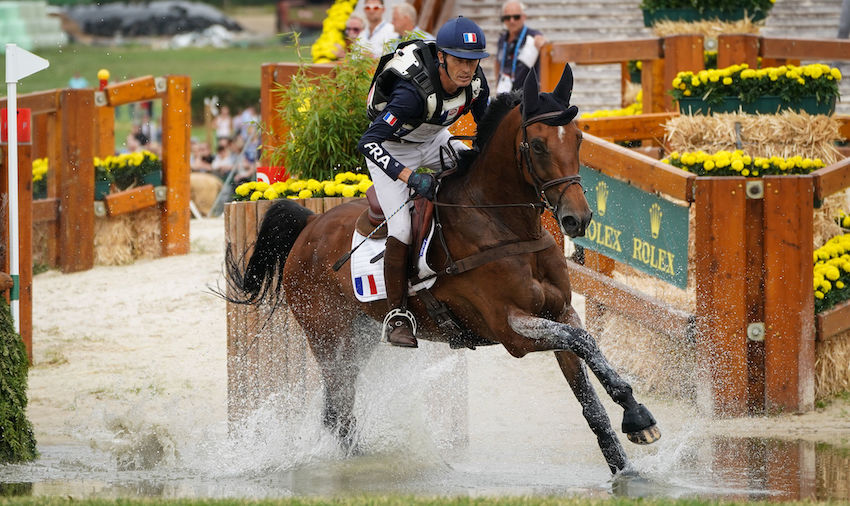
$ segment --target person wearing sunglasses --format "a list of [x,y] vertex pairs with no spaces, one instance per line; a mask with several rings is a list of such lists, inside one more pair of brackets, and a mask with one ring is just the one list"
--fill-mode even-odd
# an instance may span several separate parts
[[[470,149],[459,140],[452,140],[448,128],[469,111],[478,123],[486,110],[490,91],[478,61],[488,57],[483,29],[470,19],[458,17],[448,21],[439,29],[435,41],[412,40],[401,43],[394,53],[383,56],[378,65],[367,100],[367,111],[371,122],[358,143],[358,149],[365,157],[377,197],[385,216],[393,216],[387,222],[387,238],[383,261],[388,313],[384,321],[389,343],[396,346],[417,347],[413,315],[406,308],[409,248],[412,241],[410,209],[412,195],[434,200],[437,182],[432,174],[416,171],[423,167],[439,173],[443,169],[441,152],[449,145],[456,151]],[[451,157],[447,157],[446,164],[452,164]]]
[[344,46],[336,43],[334,53],[337,58],[341,59],[345,56],[346,52],[350,51],[358,39],[361,33],[365,30],[366,22],[361,16],[356,13],[352,13],[346,22],[344,30]]
[[367,23],[366,29],[361,32],[358,39],[361,46],[369,50],[374,57],[378,58],[384,54],[387,43],[398,37],[395,29],[392,24],[383,20],[385,9],[383,0],[366,0],[364,7],[364,12]]
[[525,25],[526,16],[524,4],[517,0],[508,0],[503,5],[501,11],[501,20],[506,28],[501,34],[497,44],[498,51],[495,63],[496,90],[497,94],[509,92],[513,90],[521,89],[528,71],[533,67],[539,74],[539,51],[546,41],[541,32],[530,28]]

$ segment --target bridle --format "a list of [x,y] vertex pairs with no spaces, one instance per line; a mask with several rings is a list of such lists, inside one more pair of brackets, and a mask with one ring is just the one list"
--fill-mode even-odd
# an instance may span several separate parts
[[[521,126],[523,138],[518,147],[520,156],[517,157],[517,167],[521,172],[524,165],[532,181],[535,191],[539,198],[538,202],[513,203],[505,204],[456,204],[433,201],[435,207],[482,208],[529,207],[538,209],[542,213],[544,209],[549,209],[556,217],[558,207],[566,190],[573,185],[578,185],[586,193],[581,183],[581,176],[577,174],[553,179],[545,182],[536,173],[530,151],[530,146],[528,142],[527,127],[535,123],[560,116],[563,111],[556,111],[539,114],[522,122]],[[454,158],[455,166],[457,165],[458,157],[450,142],[445,146],[441,147],[440,156],[442,166],[446,168],[447,164],[444,156]],[[561,191],[555,204],[552,205],[545,193],[548,188],[566,183]],[[454,136],[449,140],[474,140],[475,136]],[[439,178],[454,172],[453,168],[443,171]]]
[[[529,125],[552,118],[560,116],[563,112],[561,111],[555,111],[540,114],[532,117],[524,121],[521,126],[522,130],[523,138],[519,145],[519,149],[521,157],[518,157],[517,164],[521,172],[523,161],[537,193],[543,206],[557,216],[557,208],[561,201],[564,194],[569,187],[573,185],[577,185],[584,191],[579,174],[557,178],[547,181],[542,180],[537,174],[533,163],[533,159],[530,152],[530,145],[528,141],[527,128]],[[545,193],[546,189],[566,183],[561,191],[555,204],[556,205],[552,205]]]

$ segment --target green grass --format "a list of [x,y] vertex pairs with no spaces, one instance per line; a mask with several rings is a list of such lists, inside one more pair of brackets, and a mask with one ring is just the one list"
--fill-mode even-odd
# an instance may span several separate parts
[[[104,67],[111,73],[110,82],[116,82],[146,75],[161,76],[169,74],[189,75],[193,85],[215,83],[230,83],[249,86],[260,86],[260,68],[263,63],[286,62],[298,61],[293,45],[277,45],[261,47],[217,49],[213,48],[190,48],[179,50],[153,50],[148,47],[136,46],[104,47],[73,44],[60,49],[42,49],[32,51],[50,62],[49,67],[20,81],[16,90],[21,94],[58,88],[66,88],[70,77],[77,71],[88,80],[91,87],[97,87],[97,71]],[[0,55],[0,67],[5,68],[5,55]],[[306,57],[310,54],[307,47],[301,50]]]

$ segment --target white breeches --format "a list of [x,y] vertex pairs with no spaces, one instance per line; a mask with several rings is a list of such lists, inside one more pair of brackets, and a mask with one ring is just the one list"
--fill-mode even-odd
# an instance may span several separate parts
[[[436,134],[432,141],[421,143],[402,143],[391,141],[385,141],[381,144],[393,157],[406,167],[414,171],[420,167],[426,167],[437,172],[442,170],[440,159],[440,147],[447,144],[451,135],[447,128]],[[370,161],[366,160],[370,175],[373,182],[378,200],[385,216],[388,217],[403,205],[410,195],[410,191],[405,183],[399,179],[394,181],[379,167]],[[388,235],[394,237],[401,242],[409,245],[412,240],[411,221],[410,212],[413,202],[409,202],[406,207],[395,214],[387,223]],[[466,145],[459,141],[455,140],[450,142],[457,152],[469,149]],[[445,157],[447,163],[454,163],[450,157]]]

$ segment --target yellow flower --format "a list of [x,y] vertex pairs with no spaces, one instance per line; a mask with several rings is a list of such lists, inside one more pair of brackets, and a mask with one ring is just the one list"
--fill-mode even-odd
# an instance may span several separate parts
[[277,191],[272,187],[270,187],[263,192],[263,197],[268,200],[273,200],[279,197],[279,195]]
[[825,296],[824,293],[823,293],[819,291],[815,291],[815,293],[814,294],[817,299],[824,299]]
[[341,193],[343,197],[354,197],[357,191],[357,190],[356,186],[343,184],[344,185],[340,185],[342,188]]
[[256,201],[263,197],[263,192],[259,191],[254,191],[251,195],[250,200],[252,201]]
[[312,191],[308,189],[303,189],[305,190],[301,190],[298,194],[298,198],[301,199],[313,198],[313,193]]
[[244,197],[248,195],[248,194],[251,190],[250,183],[242,183],[235,189],[235,193],[240,196]]

